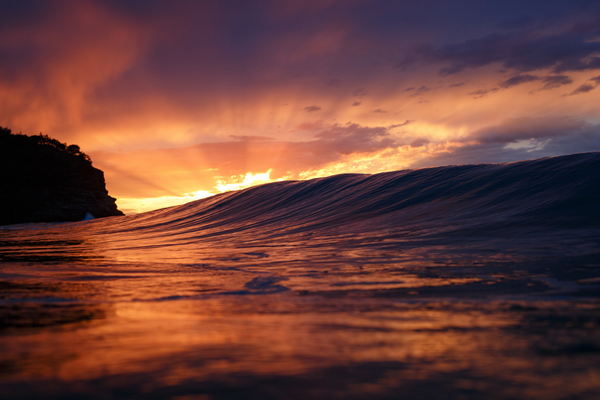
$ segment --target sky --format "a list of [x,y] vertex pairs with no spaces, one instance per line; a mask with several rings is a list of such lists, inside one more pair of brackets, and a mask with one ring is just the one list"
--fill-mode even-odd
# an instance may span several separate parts
[[41,132],[68,144],[77,144],[92,158],[94,166],[104,171],[107,188],[125,213],[142,212],[271,181],[308,179],[342,173],[370,173],[444,165],[504,162],[600,150],[600,3],[596,0],[485,0],[389,0],[270,0],[260,1],[112,0],[0,1],[0,125],[30,136]]

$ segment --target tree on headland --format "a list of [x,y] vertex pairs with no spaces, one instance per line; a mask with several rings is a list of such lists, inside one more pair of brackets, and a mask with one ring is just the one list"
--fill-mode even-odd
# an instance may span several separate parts
[[32,147],[43,146],[50,146],[62,152],[65,152],[82,158],[91,163],[91,160],[89,156],[81,151],[79,146],[74,144],[68,145],[41,133],[38,135],[28,136],[20,133],[18,134],[14,134],[11,129],[0,126],[0,146]]

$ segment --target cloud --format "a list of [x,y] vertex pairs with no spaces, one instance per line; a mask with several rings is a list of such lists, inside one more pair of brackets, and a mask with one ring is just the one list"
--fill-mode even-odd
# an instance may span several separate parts
[[[397,162],[400,148],[408,149],[403,161],[413,167],[453,164],[513,161],[551,155],[565,154],[565,149],[571,152],[600,150],[600,125],[593,125],[577,118],[566,116],[558,116],[550,118],[521,118],[507,120],[499,124],[474,131],[460,139],[435,141],[419,135],[406,145],[401,145],[389,133],[393,127],[365,126],[354,123],[326,125],[320,121],[303,126],[315,133],[312,140],[295,142],[271,140],[241,140],[203,144],[182,148],[143,150],[124,153],[91,153],[95,165],[105,171],[109,193],[118,198],[133,198],[171,196],[180,196],[200,190],[217,192],[219,181],[223,185],[242,182],[247,175],[271,171],[270,179],[298,179],[306,176],[306,171],[314,171],[335,165],[349,158],[358,160],[373,154],[379,161],[379,169],[391,162]],[[408,125],[411,121],[407,120],[398,126]]]
[[322,107],[313,105],[314,106],[308,106],[302,109],[305,110],[307,112],[311,112],[320,111]]
[[378,137],[388,136],[387,128],[383,127],[372,127],[364,126],[354,123],[350,123],[343,126],[336,124],[332,125],[314,136],[318,138],[328,140],[352,137],[352,138],[371,139]]
[[589,92],[593,90],[599,85],[600,85],[600,76],[590,78],[588,82],[581,85],[569,94],[570,96],[574,95],[581,94]]
[[586,93],[591,91],[595,89],[596,85],[588,84],[590,83],[586,83],[581,85],[569,94],[570,95],[576,95]]
[[387,111],[383,110],[380,108],[374,110],[371,112],[376,113],[387,113]]
[[[569,117],[557,117],[548,121],[542,118],[525,121],[510,120],[496,126],[487,127],[469,135],[470,139],[478,137],[482,140],[475,143],[461,141],[457,142],[449,141],[437,144],[438,151],[429,152],[429,156],[420,159],[412,164],[411,168],[445,165],[510,162],[545,157],[593,151],[600,151],[600,124],[595,125]],[[428,149],[436,148],[435,144]]]
[[387,128],[383,127],[373,127],[361,126],[355,123],[349,125],[343,126],[336,124],[315,135],[318,140],[311,143],[318,148],[319,153],[324,152],[328,154],[341,154],[346,155],[354,153],[369,153],[393,147],[396,145],[395,141],[387,137],[389,134]]
[[400,61],[396,64],[396,68],[405,68],[416,63],[420,60],[435,63],[446,64],[439,71],[439,75],[446,76],[458,73],[468,69],[479,68],[495,63],[499,63],[505,68],[523,72],[549,69],[556,73],[600,69],[600,20],[597,18],[587,23],[581,23],[559,33],[546,33],[542,31],[530,30],[526,32],[521,31],[502,34],[492,34],[476,39],[472,39],[439,47],[431,44],[418,46],[408,51]]
[[488,94],[491,93],[495,92],[499,90],[499,88],[488,88],[490,89],[485,88],[487,89],[482,89],[472,92],[468,93],[468,95],[471,95],[475,97],[473,98],[479,98],[483,97]]
[[503,88],[507,88],[525,83],[526,83],[534,81],[541,79],[539,77],[527,74],[523,74],[525,75],[517,75],[510,78],[504,81],[499,83],[499,86]]
[[560,86],[567,85],[573,83],[573,80],[569,77],[565,75],[550,75],[542,78],[542,82],[546,84],[539,90],[548,90],[560,87]]
[[399,127],[405,126],[415,121],[411,120],[406,120],[404,123],[391,125],[389,128],[390,129],[396,128]]
[[[563,143],[565,152],[577,147],[563,135],[528,138],[529,130],[508,143],[491,139],[495,130],[478,131],[480,142],[470,136],[468,142],[453,138],[456,134],[489,125],[513,138],[516,127],[494,123],[500,114],[514,117],[554,115],[560,110],[577,120],[584,116],[595,122],[600,115],[593,106],[600,91],[561,99],[582,83],[597,87],[600,73],[592,71],[600,54],[598,7],[591,9],[591,0],[546,2],[542,8],[521,3],[491,2],[381,2],[321,0],[282,2],[236,2],[235,13],[227,2],[181,1],[176,7],[159,0],[141,3],[137,0],[63,0],[59,1],[0,2],[0,124],[30,134],[42,131],[65,142],[78,143],[107,174],[107,186],[120,189],[114,195],[136,190],[140,194],[170,196],[215,188],[215,178],[262,173],[271,169],[275,180],[336,163],[345,157],[359,160],[362,154],[394,153],[399,146],[426,159],[438,146],[473,147],[473,152],[528,152],[549,140],[545,148]],[[534,95],[514,101],[507,90],[518,84],[538,89]],[[381,170],[409,163],[398,153],[382,161]],[[390,68],[398,57],[398,66],[409,69],[405,74]],[[521,149],[503,149],[507,145],[521,146],[520,141],[530,143]],[[590,144],[583,133],[569,136]],[[335,128],[334,121],[359,123]],[[553,128],[537,122],[539,132]],[[456,149],[457,160],[468,159],[465,155]],[[441,80],[437,75],[463,74]],[[376,132],[375,120],[386,127]],[[399,118],[418,120],[410,125]],[[568,89],[549,91],[572,83]],[[580,82],[582,74],[594,78]],[[123,154],[108,153],[123,148]],[[332,173],[354,171],[339,169]]]
[[543,87],[536,90],[550,90],[565,85],[573,83],[573,80],[569,77],[565,75],[549,75],[542,78],[534,75],[524,74],[520,75],[517,75],[503,81],[498,84],[501,88],[508,88],[522,84],[531,82],[536,81],[540,81],[545,84]]
[[[550,90],[565,85],[573,83],[573,80],[569,77],[565,75],[549,75],[542,78],[534,75],[526,74],[520,74],[512,77],[498,83],[500,87],[505,89],[522,84],[537,81],[541,81],[544,83],[543,87],[536,90]],[[498,89],[496,88],[484,91],[468,93],[481,96]]]
[[416,97],[421,95],[432,90],[431,88],[424,86],[420,86],[413,94],[412,93],[410,97]]
[[587,128],[590,125],[584,120],[566,116],[556,116],[558,117],[536,118],[525,117],[507,120],[498,125],[487,127],[470,133],[465,140],[475,140],[482,144],[497,143],[513,143],[520,140],[543,139],[555,137]]
[[431,142],[427,139],[418,137],[420,138],[418,138],[414,140],[410,143],[410,147],[416,148],[425,146],[426,145],[430,143]]

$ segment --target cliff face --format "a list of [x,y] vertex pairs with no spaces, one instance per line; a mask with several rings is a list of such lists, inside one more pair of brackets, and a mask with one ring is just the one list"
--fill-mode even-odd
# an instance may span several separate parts
[[83,220],[89,214],[96,218],[123,215],[117,208],[114,198],[110,197],[106,189],[103,172],[93,167],[88,157],[79,151],[78,145],[67,146],[46,136],[38,136],[12,135],[10,130],[0,127],[0,225],[33,222],[58,222]]

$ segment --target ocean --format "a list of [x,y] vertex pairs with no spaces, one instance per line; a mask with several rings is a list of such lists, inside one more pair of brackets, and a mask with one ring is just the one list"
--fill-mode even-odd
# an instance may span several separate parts
[[0,226],[0,398],[5,399],[400,399],[600,399],[600,152],[593,152],[509,163],[449,166],[373,174],[345,174],[310,180],[271,183],[142,214],[69,223]]

